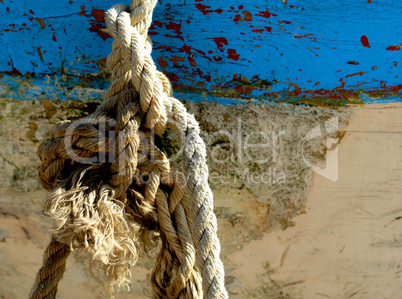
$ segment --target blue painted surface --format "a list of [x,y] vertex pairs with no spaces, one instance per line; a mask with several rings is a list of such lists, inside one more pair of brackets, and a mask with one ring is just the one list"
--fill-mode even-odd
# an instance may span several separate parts
[[[184,92],[185,98],[192,98],[191,92],[199,93],[194,98],[199,99],[218,96],[272,98],[278,100],[298,99],[316,102],[345,101],[349,96],[365,102],[382,101],[402,101],[401,89],[402,1],[398,0],[320,1],[307,0],[289,1],[285,5],[281,0],[269,1],[242,1],[173,0],[160,2],[154,12],[154,22],[149,33],[154,42],[153,56],[158,67],[168,75],[177,90]],[[104,69],[106,57],[111,49],[111,39],[99,30],[104,26],[103,11],[120,2],[101,0],[94,1],[4,0],[0,4],[1,21],[0,38],[3,54],[0,60],[1,83],[0,94],[23,98],[45,93],[55,98],[72,98],[81,96],[70,92],[74,85],[104,90],[107,86],[107,77]],[[30,94],[22,94],[25,84],[35,87]],[[93,96],[100,97],[102,92],[94,89]],[[63,82],[62,78],[67,75],[68,79]]]

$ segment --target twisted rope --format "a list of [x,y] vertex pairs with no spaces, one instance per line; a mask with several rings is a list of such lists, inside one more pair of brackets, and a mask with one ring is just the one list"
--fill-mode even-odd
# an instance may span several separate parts
[[[109,34],[113,37],[112,51],[106,62],[112,74],[112,83],[106,92],[104,101],[93,114],[79,121],[63,124],[54,130],[51,140],[41,143],[38,152],[42,162],[39,174],[42,185],[53,193],[46,200],[44,212],[52,218],[53,223],[51,231],[56,243],[49,244],[49,250],[54,252],[57,244],[68,244],[68,249],[89,252],[91,256],[91,264],[104,276],[96,279],[102,283],[112,296],[114,288],[129,286],[130,268],[137,261],[139,245],[143,245],[146,250],[152,248],[161,239],[162,244],[151,279],[154,298],[228,298],[224,285],[224,270],[221,260],[216,218],[213,212],[213,196],[208,184],[208,172],[205,145],[199,134],[198,124],[192,115],[188,114],[182,103],[172,97],[170,82],[162,73],[158,72],[151,57],[152,43],[147,34],[156,0],[132,0],[130,7],[122,4],[114,6],[106,13],[106,21]],[[181,167],[170,161],[154,143],[154,134],[162,135],[166,128],[171,128],[175,133],[181,149]],[[34,293],[43,293],[43,279],[35,282]],[[41,270],[52,273],[52,264],[46,262]],[[52,285],[57,286],[58,280],[52,280]]]
[[34,286],[31,291],[30,298],[35,299],[55,298],[57,292],[57,288],[58,284],[62,277],[64,273],[66,265],[66,261],[70,253],[70,250],[68,246],[53,239],[46,249],[43,258],[43,266],[38,272],[36,277]]

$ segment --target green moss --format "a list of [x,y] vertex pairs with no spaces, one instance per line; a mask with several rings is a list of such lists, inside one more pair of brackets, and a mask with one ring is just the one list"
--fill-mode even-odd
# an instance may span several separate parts
[[170,129],[169,128],[165,130],[164,134],[155,140],[156,145],[161,149],[168,158],[172,157],[179,152],[180,149],[178,144],[176,140],[174,132]]

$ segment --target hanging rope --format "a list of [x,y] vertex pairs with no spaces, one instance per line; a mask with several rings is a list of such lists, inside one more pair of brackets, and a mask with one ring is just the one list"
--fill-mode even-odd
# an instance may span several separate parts
[[[39,272],[30,298],[54,298],[58,282],[61,278],[69,251],[90,253],[90,271],[95,268],[97,275],[93,274],[112,296],[115,289],[128,286],[130,282],[130,268],[137,260],[140,246],[150,251],[160,241],[162,245],[151,278],[154,298],[228,298],[224,285],[224,269],[221,260],[216,218],[213,212],[213,196],[208,184],[208,174],[205,145],[201,138],[197,121],[186,110],[182,103],[173,97],[169,80],[157,70],[151,57],[152,43],[147,34],[156,0],[133,0],[130,6],[116,5],[107,12],[106,21],[109,34],[113,37],[112,52],[108,57],[107,64],[112,73],[112,83],[106,92],[104,101],[92,114],[81,120],[62,124],[52,134],[51,140],[41,143],[38,152],[42,163],[39,173],[40,181],[45,188],[52,191],[45,204],[44,211],[52,220],[51,231],[54,239],[46,251],[43,266]],[[155,134],[162,135],[168,127],[175,133],[180,148],[181,158],[180,166],[170,161],[155,144]]]

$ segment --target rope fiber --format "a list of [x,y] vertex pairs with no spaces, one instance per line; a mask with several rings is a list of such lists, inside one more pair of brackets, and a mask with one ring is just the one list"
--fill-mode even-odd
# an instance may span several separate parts
[[[198,124],[193,115],[189,114],[181,102],[172,97],[172,88],[166,76],[157,70],[151,55],[152,43],[147,34],[157,0],[132,0],[130,6],[119,4],[108,10],[106,14],[107,31],[114,39],[111,53],[107,59],[107,65],[112,74],[112,82],[105,95],[103,103],[90,115],[80,120],[61,124],[52,132],[51,140],[40,143],[38,153],[42,163],[38,175],[43,186],[51,192],[45,202],[44,213],[52,219],[51,233],[53,238],[45,252],[43,266],[38,273],[29,298],[55,298],[58,284],[65,269],[65,263],[70,251],[89,253],[91,267],[90,271],[112,296],[114,291],[128,287],[130,283],[130,267],[135,264],[141,248],[147,251],[160,247],[151,279],[153,298],[228,298],[224,283],[224,269],[220,257],[220,245],[217,233],[217,221],[213,211],[213,196],[209,186],[205,144],[201,138]],[[180,148],[180,163],[176,164],[168,159],[160,148],[155,145],[155,135],[162,135],[168,127],[174,132]]]

